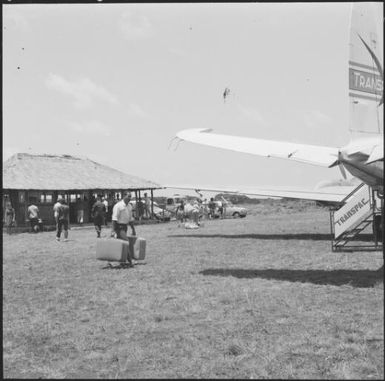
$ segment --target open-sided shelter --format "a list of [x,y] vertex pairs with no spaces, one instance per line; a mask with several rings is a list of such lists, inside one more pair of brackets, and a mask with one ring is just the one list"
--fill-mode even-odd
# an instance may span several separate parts
[[90,218],[90,211],[96,195],[101,194],[109,200],[110,205],[120,196],[124,190],[131,190],[136,198],[141,197],[140,191],[150,191],[152,200],[153,196],[153,190],[163,188],[159,184],[131,175],[98,163],[86,158],[77,157],[69,155],[35,155],[24,153],[18,153],[9,158],[3,165],[3,211],[5,201],[10,200],[16,212],[16,221],[19,227],[28,224],[27,213],[28,202],[32,202],[39,207],[41,217],[45,224],[54,224],[53,207],[59,196],[65,198],[70,208],[70,222],[76,222],[76,214],[75,205],[78,198],[84,201],[85,208],[84,217],[84,222],[88,222]]

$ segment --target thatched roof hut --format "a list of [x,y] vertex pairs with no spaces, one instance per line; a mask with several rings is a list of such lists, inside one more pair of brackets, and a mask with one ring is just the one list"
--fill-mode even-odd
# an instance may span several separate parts
[[46,190],[57,190],[124,189],[139,190],[158,189],[163,187],[154,182],[130,175],[88,159],[67,155],[35,155],[23,153],[19,153],[14,155],[5,162],[3,166],[3,189]]
[[70,223],[76,219],[76,199],[87,200],[85,222],[90,221],[90,207],[96,194],[100,194],[104,196],[111,202],[122,194],[124,190],[134,191],[135,200],[141,197],[141,191],[149,190],[151,194],[151,200],[153,200],[153,190],[162,188],[162,186],[154,182],[130,175],[109,167],[95,162],[87,158],[78,157],[67,155],[35,155],[23,153],[18,153],[9,158],[3,165],[3,208],[6,201],[10,201],[16,211],[16,219],[19,226],[25,225],[27,221],[27,210],[28,202],[32,202],[38,205],[43,220],[49,223],[53,223],[52,206],[59,196],[66,199],[70,207]]

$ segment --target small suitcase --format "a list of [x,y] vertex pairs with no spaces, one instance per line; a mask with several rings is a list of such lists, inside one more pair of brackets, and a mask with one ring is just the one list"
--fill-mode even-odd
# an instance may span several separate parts
[[136,260],[143,260],[145,259],[146,249],[146,240],[143,238],[138,237],[134,236],[128,236],[130,244],[129,248],[131,255],[132,258]]
[[128,254],[129,247],[129,243],[126,241],[118,239],[98,239],[96,246],[96,259],[101,260],[109,261],[126,262]]

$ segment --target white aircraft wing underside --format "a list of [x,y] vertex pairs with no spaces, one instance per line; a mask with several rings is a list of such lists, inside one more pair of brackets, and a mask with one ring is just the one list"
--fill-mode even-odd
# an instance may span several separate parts
[[357,187],[357,185],[345,186],[338,186],[321,188],[316,190],[292,189],[265,188],[251,187],[238,188],[209,186],[177,185],[165,185],[166,188],[205,191],[222,193],[241,194],[252,196],[275,197],[319,201],[335,203],[339,203]]
[[267,157],[273,157],[326,167],[333,165],[336,161],[338,157],[338,148],[293,143],[259,139],[210,133],[211,129],[188,129],[177,132],[176,136],[182,140],[204,145],[245,153]]

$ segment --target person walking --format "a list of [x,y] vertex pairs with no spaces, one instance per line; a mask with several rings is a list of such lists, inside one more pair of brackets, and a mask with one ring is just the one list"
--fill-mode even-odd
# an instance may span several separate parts
[[64,199],[60,199],[60,205],[57,209],[57,212],[55,217],[56,221],[57,228],[56,235],[56,241],[60,241],[62,229],[64,229],[64,241],[68,241],[69,218],[69,207],[66,203]]
[[101,200],[105,206],[105,213],[104,222],[106,227],[108,227],[108,216],[109,204],[107,198],[103,197],[102,198]]
[[[134,224],[134,220],[132,210],[132,206],[129,201],[131,200],[131,195],[130,191],[125,191],[123,194],[123,199],[115,204],[112,214],[112,225],[117,239],[121,239],[129,242],[127,235],[128,226],[130,226],[132,231],[132,235],[136,235]],[[133,266],[133,258],[131,258],[132,253],[129,252],[128,255],[127,260],[130,266]]]
[[15,225],[15,210],[12,206],[11,202],[8,201],[6,204],[4,214],[4,220],[7,234],[12,234],[12,227],[16,226]]
[[39,210],[37,206],[35,205],[30,201],[29,204],[27,211],[29,221],[30,221],[32,232],[38,233],[40,229],[39,228]]
[[98,195],[95,202],[92,207],[91,214],[94,224],[97,235],[97,239],[101,237],[101,232],[102,226],[104,223],[105,215],[106,213],[105,208],[105,204],[101,201],[101,197],[102,196]]
[[57,222],[58,212],[58,210],[61,206],[61,202],[59,201],[63,198],[60,196],[59,196],[56,203],[54,204],[53,209],[55,221]]

